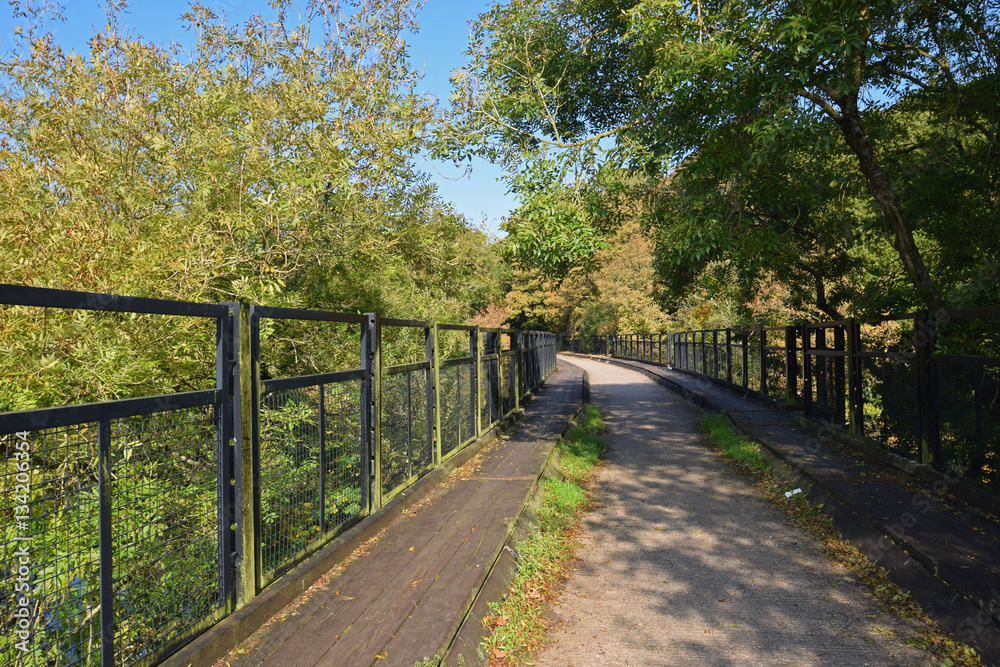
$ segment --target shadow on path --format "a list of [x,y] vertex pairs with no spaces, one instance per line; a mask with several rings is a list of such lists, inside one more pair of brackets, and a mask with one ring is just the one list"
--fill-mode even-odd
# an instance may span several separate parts
[[582,562],[553,610],[560,627],[551,634],[552,642],[539,656],[539,664],[570,665],[896,665],[930,664],[928,656],[903,643],[913,630],[879,609],[848,576],[816,553],[817,542],[786,524],[782,516],[708,450],[698,429],[699,415],[682,400],[640,374],[608,364],[573,359],[589,373],[593,400],[605,411],[609,452],[598,479],[599,506],[585,519]]

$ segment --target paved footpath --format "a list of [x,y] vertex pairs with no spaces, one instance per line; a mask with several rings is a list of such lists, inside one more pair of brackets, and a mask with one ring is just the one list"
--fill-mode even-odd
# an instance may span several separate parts
[[904,645],[913,630],[879,609],[845,572],[817,554],[815,540],[786,524],[783,516],[709,451],[698,429],[699,415],[677,396],[639,373],[605,363],[575,358],[572,362],[589,372],[592,398],[606,414],[608,455],[598,479],[599,504],[584,521],[582,562],[552,609],[557,624],[536,664],[580,667],[613,665],[650,667],[664,665],[744,666],[749,665],[930,665],[929,655]]

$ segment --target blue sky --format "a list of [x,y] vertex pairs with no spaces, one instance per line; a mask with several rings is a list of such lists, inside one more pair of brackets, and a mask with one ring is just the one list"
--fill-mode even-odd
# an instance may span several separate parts
[[[449,75],[463,64],[463,52],[467,46],[470,22],[493,3],[482,0],[427,0],[419,15],[420,31],[409,40],[411,60],[416,68],[424,73],[421,89],[446,103],[450,92]],[[442,197],[450,202],[474,224],[483,224],[494,233],[498,233],[500,221],[516,206],[516,200],[506,192],[506,186],[496,180],[501,172],[489,163],[479,160],[473,163],[471,176],[462,178],[464,171],[449,164],[421,162],[417,167],[430,174],[439,187]],[[178,16],[187,9],[187,2],[176,0],[133,0],[127,19],[144,38],[165,43],[176,37],[180,41],[187,41]],[[104,23],[104,12],[96,0],[63,0],[66,22],[52,26],[56,41],[64,47],[83,51],[94,27]],[[230,23],[240,23],[253,14],[267,14],[271,7],[266,0],[203,0],[205,5],[219,13],[225,12]],[[10,8],[0,6],[0,50],[5,48],[14,23]]]

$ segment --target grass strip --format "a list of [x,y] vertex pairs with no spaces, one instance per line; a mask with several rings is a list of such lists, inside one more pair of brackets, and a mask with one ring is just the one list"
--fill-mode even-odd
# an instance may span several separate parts
[[983,664],[971,647],[955,639],[927,615],[908,593],[890,580],[885,569],[869,559],[836,531],[830,518],[822,512],[822,505],[813,508],[800,493],[786,497],[788,483],[780,479],[762,457],[759,443],[741,436],[734,431],[729,421],[721,414],[713,413],[705,415],[701,427],[737,472],[751,481],[771,503],[787,515],[792,525],[808,533],[821,543],[821,554],[853,573],[856,582],[869,592],[883,610],[908,623],[917,635],[905,642],[930,654],[934,665],[949,667],[977,667]]
[[553,597],[559,585],[568,575],[578,541],[579,519],[590,503],[590,483],[606,445],[598,435],[605,428],[600,411],[595,405],[587,405],[559,443],[559,464],[565,479],[546,478],[542,482],[542,502],[537,512],[538,522],[524,541],[517,545],[518,569],[503,602],[489,604],[493,615],[483,620],[491,634],[482,642],[491,667],[530,664],[531,655],[543,644],[547,622],[542,606]]

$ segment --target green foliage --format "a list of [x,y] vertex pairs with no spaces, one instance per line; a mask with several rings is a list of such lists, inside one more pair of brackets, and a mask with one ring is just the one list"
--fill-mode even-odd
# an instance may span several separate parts
[[766,279],[788,286],[791,302],[806,303],[830,317],[924,306],[961,306],[994,301],[999,282],[996,152],[1000,115],[995,104],[1000,17],[986,0],[967,3],[888,0],[876,3],[712,2],[688,3],[524,0],[495,7],[480,18],[472,45],[473,62],[457,83],[470,123],[479,123],[480,135],[513,147],[506,161],[533,160],[543,145],[555,154],[560,177],[548,179],[553,188],[579,163],[587,185],[622,167],[643,176],[662,193],[650,218],[661,272],[675,292],[683,292],[710,262],[731,262],[745,283]]
[[[0,62],[0,282],[206,302],[241,300],[272,305],[358,312],[379,311],[401,317],[461,323],[498,297],[503,266],[489,239],[443,203],[427,176],[414,170],[414,158],[426,149],[438,111],[413,88],[419,78],[409,66],[402,34],[414,28],[415,6],[404,0],[347,8],[332,0],[312,0],[300,7],[284,0],[274,3],[270,18],[253,17],[243,27],[228,25],[207,7],[196,3],[181,17],[191,44],[160,45],[132,37],[121,17],[126,5],[117,2],[83,53],[64,52],[28,3],[14,3],[24,30]],[[0,410],[203,388],[215,363],[196,351],[214,347],[214,330],[175,318],[38,313],[7,308],[0,315],[0,371],[18,381],[0,388]],[[301,367],[327,370],[345,354],[320,344],[319,326],[263,332],[276,347],[270,364],[293,360]]]
[[589,404],[584,407],[583,413],[578,418],[581,428],[587,433],[595,435],[604,431],[605,426],[600,409],[595,405]]
[[751,466],[760,470],[770,469],[761,457],[759,445],[751,440],[738,435],[732,428],[726,418],[722,414],[713,413],[705,416],[702,422],[702,429],[708,433],[712,442],[721,449],[726,457]]
[[568,481],[575,485],[579,484],[588,477],[590,473],[597,464],[601,455],[606,450],[606,443],[597,435],[603,428],[603,423],[598,409],[594,406],[588,406],[587,412],[579,424],[570,427],[559,446],[560,454],[560,467],[563,471]]

